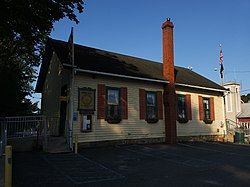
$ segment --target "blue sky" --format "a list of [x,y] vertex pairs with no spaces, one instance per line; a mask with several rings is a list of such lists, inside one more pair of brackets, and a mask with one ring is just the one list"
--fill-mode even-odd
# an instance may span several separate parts
[[219,71],[214,71],[215,67],[219,69],[219,44],[222,44],[224,59],[225,81],[236,81],[242,84],[242,93],[250,93],[250,81],[248,81],[250,74],[250,39],[249,35],[250,31],[250,0],[148,0],[133,0],[128,1],[116,0],[86,0],[84,13],[77,16],[80,22],[78,25],[66,19],[64,19],[56,23],[50,37],[67,41],[71,27],[74,26],[74,39],[75,43],[97,48],[161,62],[162,58],[162,35],[161,26],[168,16],[175,25],[174,32],[175,58],[175,65],[185,67],[192,66],[194,71],[220,84],[220,78]]

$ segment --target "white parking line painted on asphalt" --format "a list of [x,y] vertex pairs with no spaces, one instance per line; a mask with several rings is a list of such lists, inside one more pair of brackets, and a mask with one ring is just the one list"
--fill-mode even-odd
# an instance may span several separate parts
[[[64,176],[70,181],[75,184],[83,184],[99,182],[116,180],[124,178],[124,176],[120,174],[115,171],[108,168],[103,165],[88,158],[80,154],[74,155],[76,154],[67,154],[63,155],[59,155],[55,156],[47,155],[41,157],[49,164],[58,172],[63,176]],[[78,171],[78,173],[72,173],[68,174],[71,168],[65,168],[64,164],[68,164],[74,162],[81,162],[81,159],[85,160],[85,164],[89,163],[91,166],[90,171],[88,168],[85,172],[85,169],[83,168],[82,167],[83,171]],[[97,173],[98,171],[100,176],[92,176],[94,175],[89,176],[89,174],[93,173]],[[103,170],[103,174],[99,172],[101,171],[99,170]],[[82,164],[84,166],[84,160]],[[80,178],[79,175],[83,175]]]
[[244,149],[249,149],[250,151],[250,144],[238,144],[234,143],[236,144],[224,143],[225,144],[218,142],[204,142],[202,143],[209,144],[213,144],[222,146],[227,147],[232,147],[237,148],[242,147],[240,148],[244,147]]
[[50,167],[52,167],[59,173],[63,176],[64,176],[70,181],[76,184],[77,184],[77,181],[76,181],[68,175],[63,172],[57,167],[52,163],[44,156],[42,156],[42,159],[50,165],[52,166]]
[[[139,154],[144,156],[148,156],[154,158],[159,158],[164,159],[170,162],[183,166],[189,167],[193,167],[200,168],[207,164],[214,164],[214,161],[213,163],[209,161],[201,159],[193,159],[195,158],[188,159],[182,155],[178,154],[170,153],[165,152],[152,149],[153,150],[157,152],[157,153],[161,153],[161,156],[149,153],[147,153],[140,151],[132,150],[134,149],[125,148],[125,150]],[[165,156],[174,156],[174,158],[168,158]],[[183,161],[178,161],[178,158],[182,160]],[[139,145],[138,147],[140,147]],[[144,147],[143,145],[142,147]],[[146,148],[148,148],[147,146]],[[197,164],[194,164],[195,163]]]
[[101,167],[111,172],[111,173],[115,173],[114,174],[119,176],[120,177],[125,178],[123,177],[126,177],[121,174],[109,168],[108,168],[102,164],[98,162],[92,160],[80,154],[77,155],[79,156],[90,162],[91,162],[99,166],[100,167]]
[[240,154],[235,152],[231,152],[218,150],[208,148],[197,146],[199,145],[194,145],[194,146],[182,143],[178,143],[179,145],[187,147],[194,149],[205,150],[205,151],[216,152],[225,154],[230,155],[243,156],[247,156],[249,157],[250,155],[249,154],[245,155],[247,154]]

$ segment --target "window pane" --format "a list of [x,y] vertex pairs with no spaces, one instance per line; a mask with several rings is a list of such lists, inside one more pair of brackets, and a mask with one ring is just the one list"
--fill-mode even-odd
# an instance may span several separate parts
[[153,93],[147,93],[147,106],[156,106],[156,95]]
[[204,109],[208,110],[209,108],[209,103],[208,99],[203,99]]
[[205,112],[205,117],[206,119],[210,119],[210,112],[211,111],[207,110]]
[[183,95],[178,95],[177,102],[177,117],[180,118],[184,118],[185,120],[186,116],[186,109],[185,96]]
[[204,113],[204,118],[206,119],[210,119],[210,103],[208,98],[203,98]]
[[156,119],[157,117],[157,110],[158,112],[156,101],[157,103],[156,98],[156,93],[152,92],[147,92],[146,95],[146,100],[147,98],[146,105],[147,119]]
[[150,119],[155,119],[157,117],[156,114],[156,108],[152,106],[148,106],[147,109],[147,118]]
[[117,90],[113,90],[109,89],[108,92],[108,102],[107,100],[108,105],[119,105],[119,91]]
[[117,105],[108,105],[107,115],[108,117],[112,117],[112,118],[116,116],[119,116],[119,106]]

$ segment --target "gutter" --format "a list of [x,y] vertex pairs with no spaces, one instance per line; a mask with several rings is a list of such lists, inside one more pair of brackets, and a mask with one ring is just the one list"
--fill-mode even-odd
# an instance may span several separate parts
[[[79,72],[95,74],[102,75],[110,76],[115,77],[124,78],[136,80],[148,81],[152,82],[165,83],[169,83],[169,81],[155,79],[145,78],[130,76],[117,74],[111,73],[102,72],[98,71],[87,70],[76,68],[78,66],[74,66],[75,70],[75,72]],[[188,87],[200,89],[214,91],[224,92],[228,90],[226,90],[211,88],[204,87],[192,85],[187,84],[175,83],[176,86],[179,86]],[[64,62],[63,66],[72,67],[72,65],[66,64]]]
[[[117,74],[111,73],[101,72],[97,71],[87,70],[76,68],[75,71],[76,72],[90,73],[94,74],[103,75],[115,77],[124,78],[136,80],[148,81],[152,82],[165,83],[169,83],[169,81],[155,79],[145,78],[132,76]],[[65,66],[72,67],[72,65],[64,64],[63,65]]]
[[226,90],[212,88],[203,87],[199,86],[191,85],[187,84],[175,83],[176,86],[179,86],[188,87],[200,89],[214,91],[224,92],[228,90]]

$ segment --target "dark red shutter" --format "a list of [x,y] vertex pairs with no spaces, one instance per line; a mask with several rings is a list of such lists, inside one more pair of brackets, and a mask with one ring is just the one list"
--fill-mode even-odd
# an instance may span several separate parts
[[214,99],[212,96],[210,99],[210,118],[213,122],[215,119],[214,106]]
[[143,89],[139,89],[139,103],[140,107],[139,105],[140,109],[140,118],[141,120],[145,119],[146,109],[146,105],[145,107],[146,103],[145,94],[145,90]]
[[106,89],[104,84],[98,84],[98,90],[97,88],[98,93],[96,94],[98,94],[97,101],[97,118],[100,119],[104,119],[105,117],[106,100]]
[[121,100],[122,114],[122,119],[128,119],[128,111],[127,96],[127,89],[126,87],[122,87],[121,90]]
[[189,94],[188,93],[185,97],[186,105],[186,110],[187,118],[188,120],[192,120],[192,114],[191,99],[191,95]]
[[162,92],[161,91],[157,91],[157,100],[158,114],[158,118],[162,120],[163,118],[163,101]]
[[198,96],[199,100],[199,118],[201,121],[204,120],[204,113],[203,104],[203,100],[202,96]]

